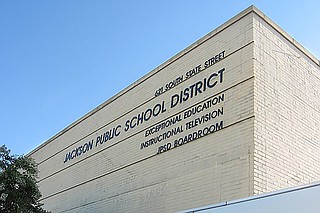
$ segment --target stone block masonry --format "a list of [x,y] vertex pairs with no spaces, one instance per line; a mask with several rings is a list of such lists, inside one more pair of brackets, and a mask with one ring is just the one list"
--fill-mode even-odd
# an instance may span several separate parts
[[42,201],[46,209],[57,212],[173,212],[241,198],[320,180],[320,133],[320,90],[319,61],[309,53],[261,12],[252,6],[242,12],[205,36],[66,128],[29,154],[39,165],[38,183],[43,196]]

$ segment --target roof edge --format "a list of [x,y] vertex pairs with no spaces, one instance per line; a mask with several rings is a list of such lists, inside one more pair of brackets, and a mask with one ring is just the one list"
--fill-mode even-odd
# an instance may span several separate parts
[[97,107],[87,113],[50,138],[43,143],[38,146],[27,154],[27,157],[35,153],[42,148],[71,129],[77,125],[81,122],[97,112],[120,97],[125,93],[132,89],[138,85],[151,77],[163,69],[189,52],[209,39],[214,36],[241,19],[253,11],[255,7],[251,6],[236,15],[216,28],[187,47],[178,53],[171,57],[166,61],[131,84],[101,104]]
[[270,19],[262,12],[253,5],[252,5],[247,8],[233,17],[222,24],[181,51],[175,55],[170,58],[166,61],[131,84],[107,100],[75,121],[59,132],[29,152],[26,156],[30,156],[42,148],[74,127],[83,121],[114,101],[141,83],[145,81],[166,67],[203,43],[214,36],[235,23],[252,12],[253,12],[263,19],[278,32],[286,38],[290,42],[296,47],[300,50],[310,59],[320,67],[320,61],[301,45],[280,27],[274,22]]
[[287,40],[291,43],[304,54],[318,66],[320,67],[320,60],[316,57],[309,51],[298,42],[290,35],[285,31],[278,25],[261,11],[259,9],[252,5],[252,6],[248,7],[253,9],[251,10],[261,18],[275,30],[280,34]]

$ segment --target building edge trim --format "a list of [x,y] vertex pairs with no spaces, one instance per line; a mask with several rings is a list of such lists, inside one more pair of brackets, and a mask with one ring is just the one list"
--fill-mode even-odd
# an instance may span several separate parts
[[320,67],[320,60],[318,59],[310,52],[304,47],[296,40],[272,20],[261,11],[257,8],[254,6],[252,6],[252,8],[253,12],[261,18],[268,24],[276,31],[281,35],[288,41],[292,44],[304,54],[319,67]]
[[221,202],[216,204],[209,205],[191,209],[176,212],[179,213],[191,213],[200,212],[208,210],[210,210],[222,207],[244,203],[252,201],[259,200],[263,199],[280,195],[283,195],[308,189],[314,188],[316,187],[320,187],[320,182],[316,181],[318,182],[314,182],[294,187],[290,187],[285,189],[278,190],[273,192],[266,193],[258,195],[251,196],[246,198],[242,198],[234,200]]
[[291,43],[301,51],[318,66],[320,66],[320,61],[301,45],[273,21],[266,16],[263,12],[258,9],[253,5],[252,5],[247,8],[233,17],[199,39],[160,65],[137,80],[113,96],[95,108],[84,115],[50,138],[28,153],[27,156],[30,156],[38,151],[80,123],[97,112],[117,99],[141,83],[145,81],[169,65],[200,45],[214,36],[218,34],[227,28],[251,13],[255,13],[264,20],[278,32],[282,35]]

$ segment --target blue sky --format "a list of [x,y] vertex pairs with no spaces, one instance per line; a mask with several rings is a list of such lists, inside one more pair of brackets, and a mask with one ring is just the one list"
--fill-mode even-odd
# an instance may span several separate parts
[[294,1],[284,0],[255,1],[241,0],[218,1],[214,0],[168,0],[158,1],[142,0],[132,1],[110,0],[106,1],[62,0],[49,1],[39,0],[20,1],[16,0],[1,0],[0,5],[0,117],[0,144],[6,144],[14,154],[26,154],[76,120],[102,103],[206,34],[251,5],[255,5],[318,58],[320,57],[320,25],[319,0]]

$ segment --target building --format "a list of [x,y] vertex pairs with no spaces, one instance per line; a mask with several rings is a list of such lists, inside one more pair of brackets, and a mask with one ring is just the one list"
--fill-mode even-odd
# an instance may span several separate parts
[[43,196],[42,200],[45,208],[54,212],[173,212],[262,194],[286,188],[320,181],[320,82],[319,61],[291,37],[255,7],[251,6],[205,36],[66,128],[30,153],[39,165],[39,186]]
[[315,213],[319,212],[320,206],[319,202],[320,188],[320,182],[316,182],[318,183],[309,184],[297,187],[293,187],[286,189],[268,193],[248,197],[230,201],[226,201],[221,203],[217,203],[212,205],[202,206],[197,208],[180,211],[182,213],[245,213],[257,213],[255,212],[264,213],[284,213],[288,212],[293,213],[300,213],[302,212]]

